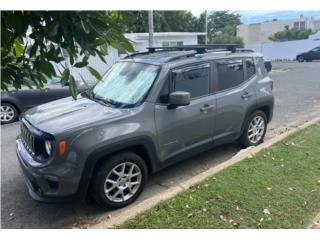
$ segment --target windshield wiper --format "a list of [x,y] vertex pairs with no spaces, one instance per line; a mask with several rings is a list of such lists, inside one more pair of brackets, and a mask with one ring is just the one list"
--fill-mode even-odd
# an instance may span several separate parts
[[102,105],[111,106],[116,106],[116,104],[111,101],[108,100],[104,98],[97,96],[93,94],[92,95],[92,100],[102,103],[104,104]]

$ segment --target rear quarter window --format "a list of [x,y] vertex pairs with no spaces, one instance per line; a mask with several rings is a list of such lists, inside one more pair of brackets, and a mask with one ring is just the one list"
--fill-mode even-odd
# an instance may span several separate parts
[[221,60],[218,60],[217,63],[218,86],[218,90],[221,91],[232,88],[239,85],[244,82],[244,74],[243,63],[242,59],[225,59]]
[[247,75],[247,79],[249,79],[256,74],[256,70],[255,63],[253,58],[246,58],[245,61]]

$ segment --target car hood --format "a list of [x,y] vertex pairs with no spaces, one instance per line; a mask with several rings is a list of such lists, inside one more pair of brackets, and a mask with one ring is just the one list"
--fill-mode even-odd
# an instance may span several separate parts
[[48,133],[55,134],[83,127],[89,127],[93,124],[96,124],[102,121],[107,122],[124,117],[133,113],[134,110],[128,109],[119,109],[106,106],[84,97],[78,97],[77,101],[69,97],[47,103],[33,108],[25,112],[24,117],[29,123],[38,129]]

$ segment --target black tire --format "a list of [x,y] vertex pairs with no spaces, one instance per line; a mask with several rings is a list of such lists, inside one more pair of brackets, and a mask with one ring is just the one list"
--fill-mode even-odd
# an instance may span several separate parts
[[[263,142],[263,140],[267,130],[267,119],[266,114],[262,111],[258,110],[254,112],[253,112],[246,121],[245,123],[241,137],[239,139],[239,143],[244,147],[256,146]],[[264,130],[261,137],[257,142],[253,142],[249,139],[249,135],[248,133],[250,124],[252,120],[258,116],[262,117],[262,118],[264,122]]]
[[[6,124],[11,123],[16,121],[18,117],[18,112],[17,108],[13,105],[9,103],[1,103],[1,120],[1,124]],[[13,115],[12,118],[10,114],[10,118],[11,119],[9,119],[3,115],[2,111],[5,109],[9,109],[8,110],[10,109],[10,113],[14,114]]]
[[[121,208],[126,206],[130,204],[136,200],[142,192],[144,188],[147,181],[148,175],[148,169],[144,160],[138,155],[130,151],[126,151],[121,153],[114,155],[105,160],[98,168],[95,172],[92,183],[92,195],[95,200],[98,204],[104,208],[108,209],[112,209]],[[128,163],[128,162],[136,165],[140,168],[141,174],[141,181],[140,185],[135,193],[128,199],[124,201],[120,202],[116,202],[111,200],[106,196],[105,191],[105,182],[108,176],[114,168],[118,165],[122,163]]]
[[306,59],[302,56],[298,56],[297,60],[299,61],[297,62],[304,62],[305,60]]

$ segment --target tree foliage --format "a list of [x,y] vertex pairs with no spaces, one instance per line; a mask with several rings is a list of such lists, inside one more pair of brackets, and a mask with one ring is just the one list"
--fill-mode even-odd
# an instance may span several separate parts
[[[77,90],[74,78],[69,68],[87,68],[93,76],[100,80],[101,77],[97,71],[89,65],[88,60],[90,56],[98,56],[101,60],[105,62],[104,56],[108,55],[107,46],[111,46],[117,49],[124,49],[128,51],[134,51],[128,40],[123,36],[119,22],[120,17],[117,12],[93,11],[12,11],[1,12],[1,89],[7,89],[11,84],[18,90],[22,85],[26,85],[30,87],[29,79],[39,88],[43,88],[49,77],[56,76],[61,76],[61,85],[70,85],[70,91],[73,97],[76,98]],[[58,64],[62,66],[63,71],[57,73],[54,64]],[[68,64],[62,64],[66,60]]]
[[[154,11],[154,32],[194,32],[199,31],[199,23],[198,18],[188,11]],[[148,11],[121,11],[120,14],[124,19],[123,24],[123,31],[130,33],[143,32],[148,32]]]
[[269,40],[278,42],[285,41],[301,40],[306,39],[312,34],[313,34],[313,31],[310,29],[300,29],[302,30],[295,29],[291,29],[287,28],[283,31],[277,32],[269,36]]
[[[154,11],[154,32],[205,32],[205,14],[203,13],[198,17],[194,16],[190,11]],[[238,43],[242,48],[244,44],[242,39],[236,36],[237,25],[241,24],[240,17],[241,15],[226,11],[214,11],[208,15],[208,43]],[[148,32],[148,11],[121,11],[120,14],[124,19],[121,24],[124,32]],[[204,36],[199,36],[199,43],[204,44]]]
[[243,39],[239,37],[236,36],[237,31],[237,27],[240,23],[241,25],[240,15],[227,11],[216,11],[214,12],[208,16],[208,42],[214,44],[222,44],[235,43],[239,45],[239,47],[243,47],[244,46]]

